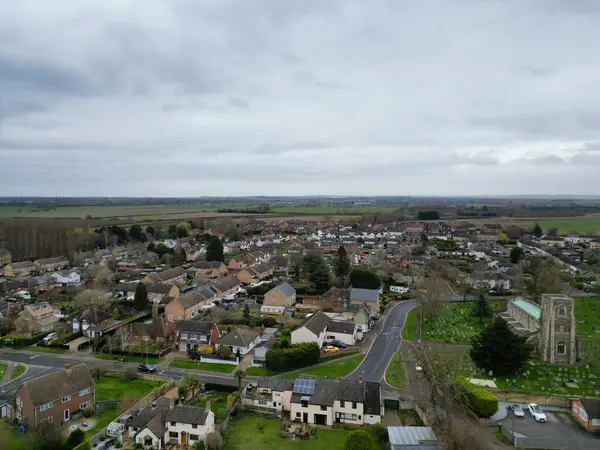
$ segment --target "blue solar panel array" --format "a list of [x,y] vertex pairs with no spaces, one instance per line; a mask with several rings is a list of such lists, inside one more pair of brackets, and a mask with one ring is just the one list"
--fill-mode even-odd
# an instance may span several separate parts
[[308,395],[313,395],[315,388],[316,380],[304,379],[297,379],[294,384],[293,391],[295,393],[303,394]]

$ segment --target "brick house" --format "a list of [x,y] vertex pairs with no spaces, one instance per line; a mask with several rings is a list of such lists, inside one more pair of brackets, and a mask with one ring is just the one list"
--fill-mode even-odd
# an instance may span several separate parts
[[73,367],[23,382],[15,394],[15,418],[33,427],[43,423],[54,423],[58,425],[69,420],[71,415],[82,410],[87,406],[95,406],[95,384],[86,365],[82,364]]
[[20,262],[14,262],[7,264],[4,268],[4,276],[8,278],[19,277],[23,277],[31,275],[36,272],[36,267],[34,263],[30,261],[22,261]]
[[576,399],[571,399],[571,411],[577,422],[589,432],[600,432],[600,400],[592,398],[578,398]]
[[149,274],[144,278],[141,281],[145,283],[157,283],[172,284],[183,285],[187,279],[187,275],[185,269],[180,266],[160,272],[154,272]]
[[[165,297],[179,297],[180,293],[180,290],[178,286],[174,284],[144,282],[148,296],[148,300],[152,303],[158,303]],[[122,283],[115,286],[114,292],[121,294],[124,297],[131,298],[135,296],[135,292],[138,283]]]
[[296,302],[296,291],[289,283],[283,283],[275,287],[265,294],[263,304],[261,308],[261,312],[264,313],[283,314],[286,307],[293,306]]
[[147,338],[152,342],[166,345],[171,344],[175,341],[176,332],[175,331],[175,324],[166,320],[164,317],[154,317],[151,323],[131,323],[131,330],[134,337],[143,341]]
[[242,270],[235,275],[238,280],[243,283],[247,284],[251,284],[255,282],[259,281],[272,275],[273,273],[273,268],[267,265],[263,264],[256,265],[250,266]]
[[15,327],[21,332],[27,334],[34,334],[40,332],[47,332],[53,330],[61,319],[57,316],[53,307],[46,302],[42,302],[25,306],[15,322]]
[[232,270],[240,270],[248,266],[242,255],[237,255],[235,256],[229,260],[228,264],[228,268]]
[[178,344],[179,351],[196,350],[200,347],[206,346],[210,346],[214,347],[220,336],[219,330],[214,322],[191,320],[176,322],[176,337]]
[[240,282],[235,276],[229,276],[220,278],[213,283],[210,287],[215,291],[217,298],[223,298],[232,296],[236,294],[239,290]]
[[194,292],[174,299],[165,306],[165,315],[170,322],[185,320],[189,320],[197,316],[200,312],[203,306],[211,305],[212,299],[205,297],[202,293]]
[[228,274],[228,269],[223,262],[219,261],[201,261],[195,264],[194,269],[196,272],[196,276],[206,276],[210,278],[216,278],[220,276],[224,276]]

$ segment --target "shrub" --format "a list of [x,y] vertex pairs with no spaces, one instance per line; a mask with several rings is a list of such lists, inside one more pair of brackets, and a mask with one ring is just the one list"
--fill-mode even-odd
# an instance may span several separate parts
[[84,440],[84,441],[72,449],[75,450],[91,450],[91,445],[89,440]]
[[368,429],[378,440],[380,442],[383,444],[388,443],[389,439],[388,433],[386,427],[379,423],[368,426]]
[[466,380],[460,380],[460,387],[464,396],[466,405],[469,409],[479,417],[483,417],[488,418],[498,411],[498,398],[494,395],[486,390],[469,382]]
[[94,411],[92,406],[88,406],[84,408],[83,413],[85,418],[88,418],[92,416]]
[[228,359],[231,357],[232,353],[231,349],[227,346],[221,346],[217,351],[217,353],[220,357],[224,359]]
[[275,327],[277,324],[278,323],[276,318],[272,317],[265,317],[262,321],[264,327]]
[[374,447],[372,439],[368,432],[361,430],[358,430],[351,432],[346,440],[344,448],[346,450],[373,450]]
[[210,355],[214,353],[214,351],[212,347],[210,346],[202,346],[204,347],[200,347],[198,350],[199,353],[205,355]]
[[205,447],[209,450],[221,450],[223,447],[224,442],[222,437],[218,431],[214,431],[214,432],[207,434],[205,440]]
[[267,351],[266,358],[266,365],[267,369],[277,372],[283,372],[312,365],[318,364],[320,356],[320,350],[317,342],[309,342],[290,345],[288,348],[272,348]]
[[76,447],[80,444],[84,442],[85,438],[85,434],[81,429],[77,428],[78,429],[73,430],[68,437],[66,442],[69,449],[72,449]]
[[137,379],[139,376],[136,369],[132,367],[127,367],[123,372],[123,379],[129,381]]

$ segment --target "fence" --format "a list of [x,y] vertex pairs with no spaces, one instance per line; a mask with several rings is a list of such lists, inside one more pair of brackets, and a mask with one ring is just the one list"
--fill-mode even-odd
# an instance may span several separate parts
[[238,366],[240,360],[236,357],[235,359],[223,359],[221,358],[208,355],[201,355],[200,362],[206,363],[223,364],[229,364]]
[[513,436],[511,431],[505,427],[501,427],[501,431],[510,441],[514,443],[515,448],[553,450],[600,450],[600,441],[593,439],[577,439],[561,438],[535,437]]

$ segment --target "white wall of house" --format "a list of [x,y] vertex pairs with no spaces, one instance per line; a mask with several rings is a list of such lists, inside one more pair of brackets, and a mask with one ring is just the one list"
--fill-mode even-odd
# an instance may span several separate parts
[[334,412],[334,420],[338,420],[342,423],[358,424],[357,425],[363,424],[363,415],[364,407],[363,403],[357,402],[354,405],[357,407],[353,408],[353,403],[347,401],[343,402],[343,407],[341,401],[335,399],[333,408]]
[[[167,427],[166,438],[168,442],[172,442],[175,438],[170,437],[170,433],[178,433],[177,441],[178,445],[182,443],[181,439],[181,435],[184,431],[187,435],[188,441],[188,445],[192,445],[199,441],[204,439],[207,434],[214,431],[214,413],[211,411],[206,418],[205,425],[196,425],[196,429],[192,424],[181,423],[177,422],[173,426],[171,422],[166,423]],[[198,436],[198,439],[192,439],[192,435]]]
[[334,340],[338,340],[348,345],[354,345],[358,337],[358,333],[357,326],[355,325],[353,334],[349,334],[336,332],[326,331],[325,334],[325,342],[330,342]]
[[316,423],[315,414],[320,415],[326,415],[326,425],[330,426],[334,424],[333,408],[326,406],[323,411],[322,406],[316,405],[308,405],[307,407],[303,407],[300,403],[291,403],[290,414],[290,420],[297,422],[304,422],[304,413],[307,413],[308,415],[307,423],[314,424]]
[[[162,449],[161,440],[154,435],[148,428],[145,428],[137,434],[135,438],[135,442],[141,444],[146,447],[150,447],[158,449]],[[152,443],[150,446],[146,446],[147,438],[150,438]]]
[[285,308],[284,306],[276,306],[262,305],[261,308],[261,313],[272,314],[279,314],[283,315]]
[[316,335],[305,327],[301,327],[293,331],[291,335],[291,344],[306,342],[317,342],[320,348],[323,345],[325,338],[326,333],[324,329],[318,336]]

